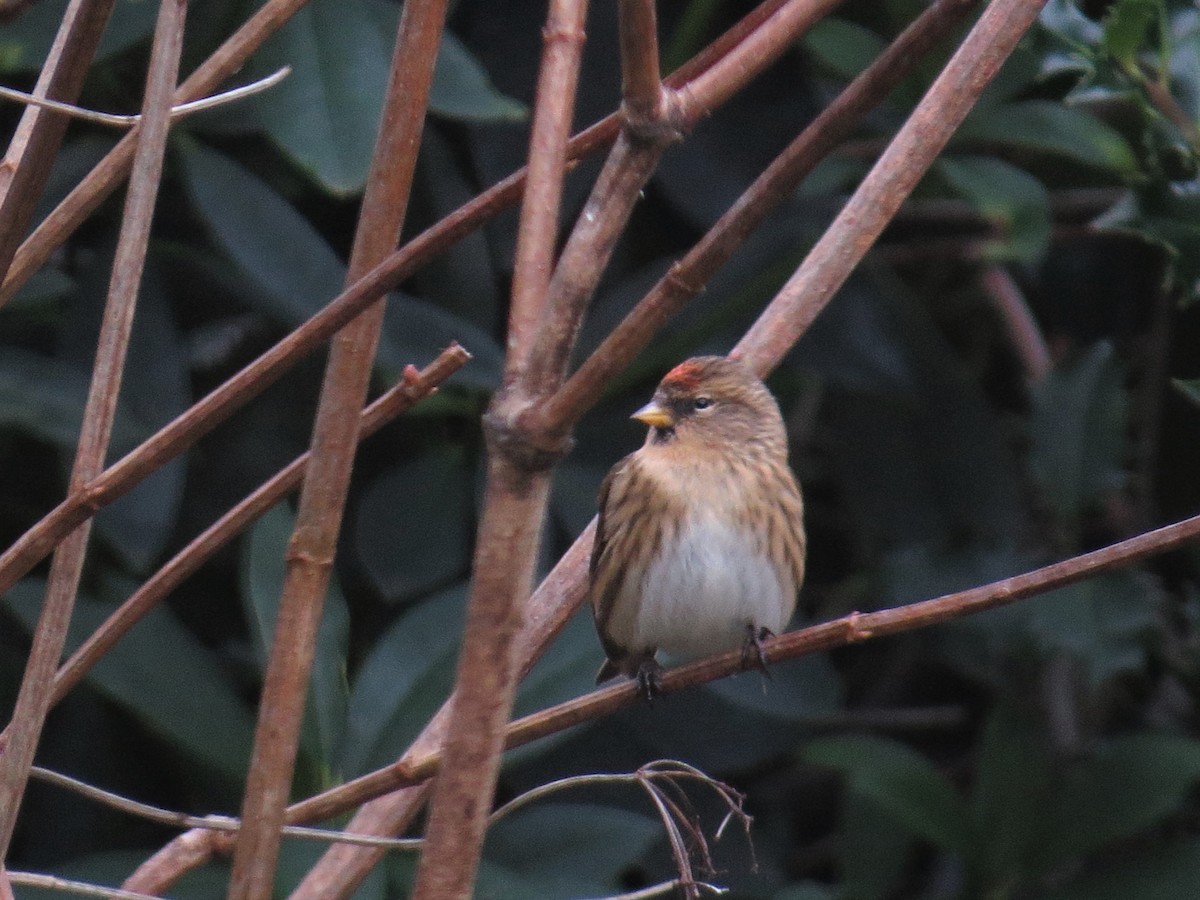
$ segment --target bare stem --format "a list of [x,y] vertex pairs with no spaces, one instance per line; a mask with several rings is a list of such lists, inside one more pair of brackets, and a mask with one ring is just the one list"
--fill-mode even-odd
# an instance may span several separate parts
[[[539,427],[551,433],[566,431],[598,400],[604,387],[648,345],[659,329],[695,296],[774,209],[785,199],[821,159],[854,130],[868,111],[882,101],[934,46],[956,28],[978,0],[942,0],[931,5],[773,161],[689,252],[646,294],[554,396],[531,412]],[[680,96],[685,103],[691,94],[684,91]]]
[[[342,518],[358,437],[359,425],[383,321],[384,303],[379,300],[342,329],[333,340],[314,427],[307,473],[302,489],[296,524],[289,546],[280,606],[260,700],[258,724],[247,781],[228,897],[232,900],[264,900],[272,896],[283,821],[293,775],[317,635]],[[436,55],[445,21],[446,0],[404,4],[392,59],[390,78],[347,277],[352,283],[395,249],[406,212]]]
[[508,332],[507,378],[511,380],[525,361],[534,338],[536,325],[544,306],[553,264],[553,254],[557,239],[564,172],[578,77],[585,37],[587,3],[557,0],[550,5],[543,35],[544,47],[535,101],[526,182],[515,251],[514,272]]
[[[0,279],[7,272],[22,236],[26,233],[47,179],[69,120],[64,116],[43,108],[30,107],[24,111],[0,166],[0,260]],[[69,101],[77,98],[113,7],[115,0],[73,0],[66,9],[56,37],[41,71],[34,93],[38,97]]]
[[[102,470],[112,429],[163,162],[170,119],[169,112],[178,70],[187,0],[164,0],[159,9],[143,102],[144,124],[134,161],[133,175],[126,202],[77,452],[70,480],[71,491],[78,491]],[[84,524],[73,531],[55,552],[42,609],[12,718],[12,734],[7,748],[0,760],[0,860],[7,855],[27,779],[51,699],[52,679],[64,646],[82,570],[90,527]]]
[[784,287],[730,355],[741,357],[761,375],[771,371],[815,319],[882,231],[923,176],[1044,5],[1045,0],[993,0],[866,178]]

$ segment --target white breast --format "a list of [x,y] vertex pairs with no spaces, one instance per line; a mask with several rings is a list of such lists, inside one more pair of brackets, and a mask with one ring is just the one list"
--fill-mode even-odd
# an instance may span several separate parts
[[635,648],[657,647],[677,659],[689,659],[742,647],[751,629],[766,628],[778,634],[784,630],[793,607],[796,589],[788,575],[778,572],[755,546],[752,536],[713,516],[695,515],[673,543],[664,547],[660,558],[650,567],[641,586],[641,597],[633,624],[634,638],[629,645]]

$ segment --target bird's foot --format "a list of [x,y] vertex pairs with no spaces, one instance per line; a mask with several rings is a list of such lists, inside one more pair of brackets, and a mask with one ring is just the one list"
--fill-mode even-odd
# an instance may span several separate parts
[[651,656],[642,662],[639,666],[635,676],[638,687],[638,693],[648,702],[652,702],[655,697],[659,695],[661,688],[661,676],[663,671],[662,666]]
[[776,636],[773,631],[765,627],[757,628],[752,623],[747,626],[748,633],[746,641],[743,646],[742,659],[743,670],[754,668],[759,669],[767,679],[771,679],[771,674],[768,668],[768,658],[762,642]]

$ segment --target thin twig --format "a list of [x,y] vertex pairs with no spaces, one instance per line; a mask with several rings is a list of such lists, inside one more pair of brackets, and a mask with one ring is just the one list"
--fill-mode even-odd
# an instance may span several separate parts
[[[134,625],[219,550],[301,484],[309,458],[307,452],[294,460],[230,510],[181,550],[122,603],[71,655],[55,674],[51,704],[59,702]],[[359,437],[362,441],[427,397],[471,358],[469,353],[457,344],[453,344],[422,370],[407,366],[401,380],[363,411]],[[4,748],[7,738],[7,728],[0,735],[0,751]]]
[[772,371],[830,300],[915,187],[1038,14],[1046,0],[993,0],[863,182],[793,275],[730,355],[744,359],[760,376]]
[[[22,238],[28,229],[68,124],[66,119],[42,109],[28,108],[23,112],[0,164],[0,269],[0,278],[6,275]],[[114,5],[114,0],[74,0],[65,9],[53,44],[42,67],[34,92],[36,96],[68,101],[76,99],[80,91]]]
[[[163,163],[169,127],[169,109],[179,67],[187,0],[166,0],[160,6],[152,46],[143,104],[145,117],[121,225],[80,437],[70,480],[70,491],[77,492],[103,469],[112,430]],[[45,597],[13,714],[10,741],[0,760],[0,860],[7,856],[29,772],[51,701],[52,679],[63,650],[82,572],[90,528],[89,522],[75,529],[57,549],[49,573]]]
[[[125,115],[100,112],[64,102],[48,99],[0,85],[0,97],[24,104],[62,113],[72,118],[115,127],[131,127],[141,122],[142,114]],[[171,120],[176,121],[189,115],[231,103],[262,92],[277,84],[290,74],[291,66],[284,66],[272,74],[243,86],[225,91],[215,95],[173,106],[170,111]]]
[[[42,767],[34,766],[31,770],[31,776],[130,815],[172,827],[195,828],[232,833],[239,831],[240,821],[235,817],[216,815],[197,816],[165,809],[137,801]],[[421,839],[384,838],[360,835],[335,830],[294,826],[284,826],[281,833],[286,836],[331,843],[345,843],[391,850],[414,850],[420,847]]]
[[13,883],[41,889],[77,894],[81,896],[109,898],[113,900],[161,900],[157,896],[148,894],[115,888],[110,888],[61,877],[22,871],[11,871],[7,873]]
[[746,190],[704,236],[637,304],[553,397],[528,412],[532,428],[554,432],[567,430],[601,397],[603,388],[646,347],[660,328],[702,290],[718,269],[728,261],[757,226],[789,195],[808,172],[859,124],[868,111],[884,99],[899,81],[960,23],[978,0],[940,0],[923,13],[801,133]]

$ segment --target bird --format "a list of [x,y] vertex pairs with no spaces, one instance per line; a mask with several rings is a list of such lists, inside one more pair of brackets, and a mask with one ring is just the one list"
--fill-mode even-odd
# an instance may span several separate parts
[[742,647],[745,664],[767,664],[761,641],[784,630],[793,613],[805,570],[806,543],[801,490],[789,465],[786,429],[777,402],[762,381],[743,362],[720,356],[699,356],[678,364],[663,377],[649,402],[631,416],[649,427],[644,445],[617,463],[601,483],[596,535],[589,567],[589,594],[598,633],[606,658],[596,678],[597,685],[621,674],[637,680],[640,694],[651,700],[658,692],[662,668],[655,655],[660,651],[680,662]]

